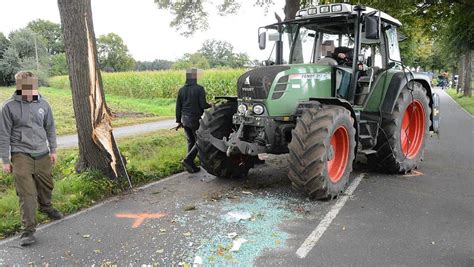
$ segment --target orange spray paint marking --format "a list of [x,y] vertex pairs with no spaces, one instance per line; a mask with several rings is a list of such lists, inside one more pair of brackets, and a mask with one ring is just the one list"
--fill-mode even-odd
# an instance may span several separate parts
[[167,216],[167,214],[161,213],[148,213],[134,214],[130,214],[127,213],[123,214],[116,214],[115,216],[118,218],[123,218],[134,219],[134,221],[132,225],[132,228],[137,228],[147,219],[156,219],[161,218],[165,216]]
[[422,176],[423,174],[424,173],[414,170],[413,170],[409,173],[404,175],[404,177],[413,177]]

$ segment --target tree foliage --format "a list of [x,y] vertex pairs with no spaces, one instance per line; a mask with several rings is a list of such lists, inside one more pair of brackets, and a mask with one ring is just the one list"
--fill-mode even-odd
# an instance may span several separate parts
[[137,61],[136,64],[136,68],[134,68],[138,71],[148,71],[161,70],[165,70],[170,69],[174,62],[167,60],[157,59],[153,61]]
[[97,40],[97,45],[99,65],[102,70],[119,71],[124,71],[133,70],[135,67],[135,61],[129,53],[128,48],[121,37],[113,32],[108,34],[99,36]]
[[209,62],[211,68],[227,67],[236,68],[242,67],[249,62],[249,57],[244,53],[234,53],[234,49],[233,45],[228,42],[216,40],[212,39],[213,40],[206,40],[202,45],[202,47],[199,51]]
[[170,22],[170,27],[175,27],[185,36],[189,36],[199,30],[204,30],[208,29],[208,16],[209,12],[205,10],[213,7],[217,13],[222,16],[227,14],[234,13],[240,6],[240,4],[233,0],[222,0],[221,3],[216,6],[209,0],[181,1],[165,0],[154,0],[159,9],[169,10],[171,12],[175,15],[174,19]]
[[65,53],[60,53],[58,54],[52,55],[50,59],[50,69],[49,74],[50,76],[54,76],[67,75],[68,73],[68,67]]
[[14,83],[15,79],[14,80],[14,75],[20,70],[21,66],[21,62],[19,54],[17,50],[13,47],[8,47],[4,52],[2,57],[0,60],[0,82],[5,85],[10,85]]
[[27,28],[44,38],[46,45],[47,52],[52,55],[55,55],[60,53],[64,53],[64,43],[62,35],[61,28],[60,24],[54,23],[50,21],[38,19],[28,23]]
[[182,58],[175,62],[172,66],[173,69],[186,69],[190,68],[209,69],[210,65],[208,59],[201,53],[197,52],[195,53],[186,53]]

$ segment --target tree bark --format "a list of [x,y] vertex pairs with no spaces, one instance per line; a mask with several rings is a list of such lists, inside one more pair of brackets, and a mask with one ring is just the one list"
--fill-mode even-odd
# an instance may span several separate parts
[[463,92],[464,92],[464,96],[472,97],[472,66],[473,62],[472,57],[474,56],[472,52],[472,50],[468,50],[464,56],[465,56],[465,72]]
[[63,32],[65,49],[69,71],[69,77],[72,93],[74,111],[79,142],[79,159],[76,165],[76,170],[80,172],[86,169],[97,169],[110,178],[127,177],[126,169],[113,135],[111,123],[111,114],[106,105],[100,71],[98,66],[96,42],[93,25],[90,0],[58,0],[58,4]]
[[284,20],[286,21],[295,19],[296,14],[299,9],[300,9],[301,1],[302,0],[285,0],[285,6],[284,8],[285,18]]
[[458,63],[459,67],[458,66],[459,71],[458,84],[456,91],[457,89],[457,93],[461,92],[463,89],[464,82],[465,64],[464,55],[460,55],[462,56],[459,56],[459,61]]

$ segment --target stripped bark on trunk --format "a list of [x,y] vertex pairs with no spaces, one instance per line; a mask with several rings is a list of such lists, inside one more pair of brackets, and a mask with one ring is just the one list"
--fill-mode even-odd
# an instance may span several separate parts
[[111,123],[111,114],[106,104],[100,71],[98,66],[96,42],[93,25],[90,0],[57,0],[60,14],[69,73],[69,77],[73,100],[73,105],[79,142],[79,159],[76,165],[76,170],[80,172],[86,169],[97,169],[110,178],[126,177],[126,169],[113,135]]

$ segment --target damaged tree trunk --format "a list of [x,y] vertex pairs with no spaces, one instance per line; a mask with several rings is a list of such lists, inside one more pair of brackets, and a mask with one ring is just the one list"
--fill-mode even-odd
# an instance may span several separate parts
[[72,91],[73,105],[79,142],[79,159],[76,165],[76,170],[80,172],[86,169],[97,169],[109,178],[127,177],[126,169],[113,135],[111,124],[111,114],[106,105],[100,71],[98,67],[96,41],[94,32],[90,0],[58,0],[58,4],[63,32],[65,48],[69,72],[69,79]]

